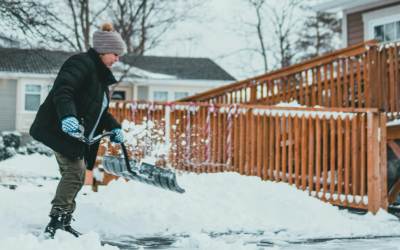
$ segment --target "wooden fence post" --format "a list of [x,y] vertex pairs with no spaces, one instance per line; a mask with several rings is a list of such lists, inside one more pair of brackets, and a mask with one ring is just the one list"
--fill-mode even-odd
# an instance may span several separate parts
[[250,85],[250,104],[257,104],[257,85],[255,81],[253,81]]
[[388,210],[388,199],[387,180],[387,141],[386,124],[387,120],[386,115],[385,113],[381,113],[380,116],[380,165],[381,187],[381,207],[386,210]]
[[373,44],[368,51],[368,80],[366,86],[368,89],[369,96],[366,97],[367,102],[366,107],[373,107],[381,109],[382,108],[381,95],[381,85],[380,87],[381,82],[379,80],[379,75],[380,77],[379,70],[380,68],[378,64],[378,56],[379,54],[378,47],[374,45]]
[[380,120],[379,114],[368,112],[367,115],[367,139],[368,137],[367,146],[367,178],[368,182],[367,186],[368,196],[368,210],[375,214],[377,213],[380,207],[381,200],[380,181],[380,170],[379,153],[378,131]]

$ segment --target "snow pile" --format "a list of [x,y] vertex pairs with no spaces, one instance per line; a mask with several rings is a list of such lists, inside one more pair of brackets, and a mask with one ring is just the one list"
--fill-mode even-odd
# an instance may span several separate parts
[[101,246],[99,237],[120,237],[127,234],[135,237],[150,236],[180,236],[173,246],[183,249],[256,249],[252,242],[264,240],[278,244],[300,239],[326,237],[341,237],[375,235],[400,235],[400,225],[397,218],[382,210],[375,216],[368,214],[364,216],[355,215],[309,196],[307,191],[303,192],[285,183],[275,183],[268,181],[262,181],[257,177],[242,176],[237,173],[193,174],[177,175],[179,185],[186,189],[186,194],[174,193],[133,181],[127,182],[123,179],[111,181],[108,186],[100,186],[98,193],[93,193],[88,185],[77,196],[77,208],[74,215],[73,227],[85,234],[77,240],[61,232],[55,240],[42,240],[41,234],[49,220],[50,203],[54,196],[58,181],[40,178],[44,175],[51,177],[59,176],[56,158],[34,154],[29,156],[19,156],[0,162],[0,171],[19,179],[17,190],[11,190],[0,185],[0,200],[8,202],[2,202],[0,208],[0,249],[116,249],[109,246]]
[[18,237],[8,238],[1,242],[0,250],[1,249],[24,250],[28,249],[33,250],[52,250],[56,249],[69,250],[89,250],[87,249],[96,250],[117,250],[120,248],[108,245],[101,246],[100,238],[98,234],[93,232],[90,232],[84,235],[79,238],[76,238],[70,234],[62,231],[58,231],[56,236],[54,240],[42,240],[35,236],[31,234],[23,235],[19,235]]
[[35,178],[46,177],[57,178],[61,177],[56,160],[54,155],[50,157],[36,153],[28,156],[22,155],[17,155],[4,161],[0,163],[0,177],[15,177],[16,179],[27,178]]
[[[179,185],[187,190],[183,195],[166,191],[137,182],[126,182],[122,179],[111,182],[98,193],[90,193],[78,201],[85,210],[99,211],[99,216],[106,219],[97,221],[91,228],[95,231],[105,235],[114,234],[151,235],[156,234],[183,234],[189,232],[201,233],[245,232],[266,232],[266,237],[278,237],[282,239],[312,237],[338,237],[352,235],[365,235],[400,234],[400,225],[398,225],[397,218],[382,211],[385,216],[360,216],[349,214],[344,211],[339,211],[338,208],[314,198],[310,198],[307,192],[301,191],[284,183],[263,182],[257,177],[245,177],[236,173],[196,174],[192,173],[178,176]],[[90,226],[95,218],[91,218],[83,224]],[[125,213],[116,214],[115,204],[118,204],[118,210]],[[268,233],[284,230],[278,235]],[[76,216],[82,216],[78,210]]]

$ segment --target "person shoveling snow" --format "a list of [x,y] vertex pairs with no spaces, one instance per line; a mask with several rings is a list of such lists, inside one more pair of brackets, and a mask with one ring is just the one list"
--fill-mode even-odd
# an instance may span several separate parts
[[57,230],[64,230],[77,237],[81,234],[71,227],[72,215],[76,206],[75,198],[84,184],[86,169],[92,170],[95,162],[99,143],[94,144],[90,147],[67,134],[78,132],[79,125],[84,127],[86,137],[90,139],[99,134],[104,130],[111,131],[116,134],[110,141],[122,144],[124,138],[121,130],[121,126],[108,111],[109,99],[109,86],[117,82],[109,68],[124,54],[125,44],[121,37],[113,28],[109,22],[104,22],[100,29],[93,34],[93,42],[94,46],[85,53],[75,55],[68,59],[61,68],[56,79],[53,87],[45,101],[40,107],[34,122],[30,129],[30,136],[54,150],[62,177],[58,185],[56,193],[52,202],[52,208],[50,214],[51,220],[45,229],[45,234],[49,237],[53,238]]

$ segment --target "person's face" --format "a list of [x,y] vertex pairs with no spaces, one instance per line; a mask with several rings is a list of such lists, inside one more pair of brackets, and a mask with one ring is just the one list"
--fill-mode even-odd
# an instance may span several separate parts
[[104,64],[109,68],[114,64],[114,63],[119,61],[119,55],[117,54],[101,54],[100,57]]

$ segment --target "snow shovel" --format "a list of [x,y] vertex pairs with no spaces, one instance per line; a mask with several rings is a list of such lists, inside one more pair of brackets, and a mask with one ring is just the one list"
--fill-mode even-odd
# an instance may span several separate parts
[[[178,186],[175,173],[163,168],[146,163],[142,163],[139,167],[136,161],[129,159],[125,145],[121,142],[121,146],[124,156],[124,158],[106,155],[103,156],[102,161],[103,168],[107,173],[140,182],[167,190],[183,194],[186,191]],[[67,133],[71,136],[89,145],[91,145],[99,141],[106,136],[115,136],[115,133],[107,132],[97,136],[90,140],[84,137],[83,132],[78,132],[76,133]],[[83,131],[82,128],[79,129]]]

